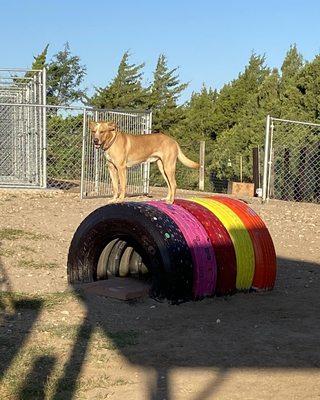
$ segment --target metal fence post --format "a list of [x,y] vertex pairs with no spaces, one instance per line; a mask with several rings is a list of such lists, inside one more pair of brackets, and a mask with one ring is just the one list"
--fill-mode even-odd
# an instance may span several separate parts
[[[99,156],[98,149],[94,148],[94,164],[95,172],[94,183],[94,187],[95,193],[98,193],[99,189],[99,165],[98,160]],[[95,121],[98,122],[98,113],[99,112],[95,111]]]
[[[143,193],[144,195],[148,195],[149,194],[150,186],[150,164],[151,163],[147,162],[143,164]],[[145,134],[147,134],[151,133],[152,119],[152,112],[150,112],[148,116],[146,118],[146,125]]]
[[[267,201],[268,201],[270,197],[271,183],[271,178],[272,170],[271,172],[272,167],[273,153],[273,135],[274,125],[273,120],[274,119],[270,118],[270,129],[269,148],[269,154],[268,165],[267,184],[267,188],[266,197]],[[272,183],[274,183],[274,180],[272,180]]]
[[42,73],[42,88],[43,118],[43,122],[42,143],[42,163],[43,161],[42,168],[42,186],[43,188],[47,188],[47,121],[46,116],[47,118],[46,107],[46,68],[43,68]]
[[82,148],[82,152],[81,171],[80,190],[80,198],[83,199],[84,197],[84,182],[85,170],[84,172],[85,166],[85,155],[86,135],[86,119],[87,121],[86,115],[86,111],[87,111],[84,107],[83,112],[83,129]]
[[266,122],[265,136],[264,155],[264,160],[263,179],[262,196],[262,200],[263,202],[267,201],[267,184],[268,178],[267,180],[268,174],[268,170],[269,152],[270,140],[269,142],[270,130],[270,115],[267,115]]

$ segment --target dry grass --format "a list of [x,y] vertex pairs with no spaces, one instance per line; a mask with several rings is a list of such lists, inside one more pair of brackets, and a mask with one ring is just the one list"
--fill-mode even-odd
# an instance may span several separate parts
[[59,267],[60,266],[56,263],[52,262],[39,262],[32,260],[25,260],[23,259],[18,262],[18,266],[22,268],[41,269],[51,269]]
[[48,239],[49,237],[48,235],[38,234],[39,233],[34,233],[20,229],[10,228],[2,228],[4,229],[0,229],[0,240],[6,240],[10,241],[15,240],[22,238],[25,238],[33,240],[37,240]]

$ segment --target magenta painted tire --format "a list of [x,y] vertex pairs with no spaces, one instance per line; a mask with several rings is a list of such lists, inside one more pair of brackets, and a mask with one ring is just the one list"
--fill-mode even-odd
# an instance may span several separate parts
[[215,255],[210,239],[206,231],[200,222],[190,213],[182,207],[174,204],[170,205],[160,201],[152,201],[147,203],[155,207],[160,210],[172,219],[176,224],[182,233],[187,243],[190,250],[193,262],[193,294],[194,298],[201,298],[207,296],[213,295],[215,291],[217,275],[217,267]]

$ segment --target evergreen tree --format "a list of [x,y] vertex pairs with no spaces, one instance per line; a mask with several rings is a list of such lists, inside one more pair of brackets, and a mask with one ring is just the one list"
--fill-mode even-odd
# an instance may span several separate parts
[[175,124],[183,119],[183,108],[177,105],[177,101],[183,91],[189,85],[186,83],[180,83],[178,75],[176,73],[178,68],[169,69],[167,65],[167,59],[165,55],[161,54],[158,59],[156,67],[153,76],[153,82],[149,89],[150,96],[149,99],[149,106],[153,112],[153,129],[156,131],[167,131]]
[[245,68],[244,72],[239,74],[238,78],[227,84],[222,88],[216,101],[215,114],[215,136],[227,129],[230,129],[236,124],[244,106],[248,102],[251,97],[256,95],[259,87],[266,77],[270,73],[269,69],[265,66],[265,57],[254,54],[252,54],[248,64]]
[[[214,133],[214,109],[216,100],[218,95],[217,91],[203,85],[200,92],[193,92],[190,101],[185,105],[184,110],[185,117],[182,121],[171,128],[170,133],[178,140],[187,156],[194,160],[199,160],[199,148],[200,140],[206,140],[206,159],[207,165],[210,165],[212,158],[212,146],[215,138]],[[191,170],[178,163],[177,166],[176,176],[178,185],[182,187],[195,188],[198,186],[199,174],[197,170]],[[208,188],[209,182],[209,174],[206,177],[206,185]]]
[[296,118],[301,120],[315,122],[319,123],[320,119],[320,55],[316,55],[316,57],[310,62],[306,63],[300,72],[297,81],[297,88],[300,93],[299,103],[299,107]]
[[118,68],[117,74],[108,86],[104,88],[97,88],[94,96],[88,101],[94,106],[99,108],[124,109],[131,109],[144,108],[147,100],[147,95],[146,91],[142,86],[142,78],[143,74],[142,69],[145,64],[143,63],[137,65],[133,64],[129,64],[129,59],[130,55],[128,51],[125,51]]
[[80,64],[80,58],[71,54],[70,48],[68,43],[66,43],[63,50],[57,53],[50,62],[47,69],[47,89],[48,87],[47,98],[48,104],[69,104],[75,101],[81,100],[84,97],[85,93],[80,87],[86,74],[86,67]]
[[273,114],[280,109],[279,96],[279,75],[277,70],[270,71],[265,65],[265,58],[253,54],[250,59],[249,63],[244,72],[240,74],[238,78],[222,89],[216,102],[215,112],[216,124],[214,124],[216,131],[216,140],[213,144],[212,157],[210,168],[214,173],[217,180],[224,178],[234,179],[239,179],[240,159],[241,155],[243,163],[243,175],[245,179],[251,179],[252,169],[251,157],[252,147],[263,144],[264,126],[267,113]]
[[[47,44],[43,50],[39,55],[35,56],[33,56],[34,60],[31,66],[31,69],[34,70],[42,70],[46,65],[47,52],[48,50],[49,44]],[[30,71],[28,71],[25,75],[25,77],[32,77],[34,74],[34,72]],[[17,81],[19,81],[19,78],[17,78]]]
[[281,68],[280,94],[281,108],[280,114],[278,116],[289,119],[294,119],[303,118],[303,107],[302,102],[303,94],[298,87],[298,81],[304,66],[304,62],[302,56],[298,51],[296,45],[292,45],[286,55]]
[[40,70],[46,67],[46,61],[49,44],[47,44],[43,50],[38,56],[34,56],[34,60],[32,64],[31,69],[35,69]]
[[199,93],[192,93],[191,98],[187,106],[185,115],[185,119],[183,122],[186,131],[195,138],[202,139],[215,139],[214,124],[214,117],[215,103],[217,99],[218,95],[217,91],[210,88],[208,90],[204,84]]

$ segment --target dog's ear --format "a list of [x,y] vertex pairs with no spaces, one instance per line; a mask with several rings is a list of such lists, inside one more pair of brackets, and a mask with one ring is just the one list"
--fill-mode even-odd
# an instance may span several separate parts
[[90,121],[89,124],[89,128],[92,132],[94,130],[96,126],[96,122],[92,121]]
[[109,130],[114,131],[117,129],[117,126],[115,122],[109,122],[108,124]]

